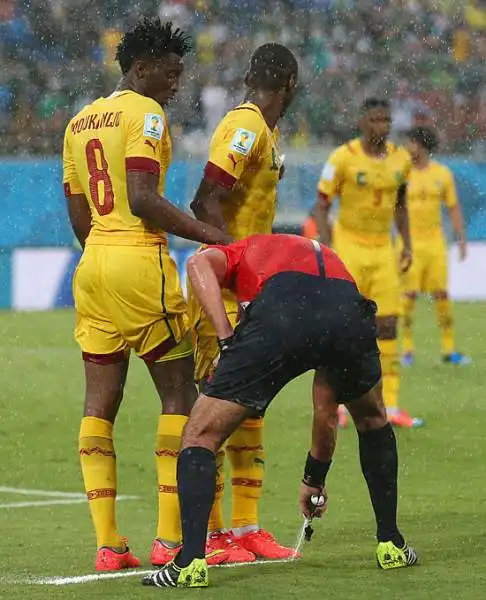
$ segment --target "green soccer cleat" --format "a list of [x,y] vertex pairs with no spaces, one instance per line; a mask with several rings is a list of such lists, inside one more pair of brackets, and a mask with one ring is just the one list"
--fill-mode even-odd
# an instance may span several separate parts
[[387,542],[379,542],[376,554],[378,567],[385,570],[409,567],[415,565],[418,561],[418,557],[415,551],[412,547],[405,544],[403,548],[398,548],[393,542],[389,541]]
[[158,587],[195,588],[208,587],[208,567],[205,559],[194,559],[187,567],[181,568],[175,565],[174,562],[170,562],[161,569],[142,579],[142,584],[146,586]]

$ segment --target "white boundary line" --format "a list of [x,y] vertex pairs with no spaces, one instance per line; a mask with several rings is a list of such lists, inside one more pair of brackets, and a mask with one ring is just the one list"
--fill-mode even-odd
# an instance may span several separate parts
[[[0,584],[43,585],[66,586],[64,585],[83,584],[106,580],[117,579],[137,576],[142,577],[152,573],[157,569],[145,570],[132,569],[127,571],[106,573],[95,573],[86,575],[76,576],[40,577],[33,576],[24,578],[0,578]],[[209,568],[234,568],[263,565],[288,563],[297,562],[293,559],[281,559],[279,560],[259,560],[249,563],[227,564],[216,565]]]
[[58,499],[34,501],[17,502],[0,504],[0,509],[20,508],[35,507],[45,506],[64,505],[80,504],[85,502],[85,498],[73,498],[71,499]]
[[56,497],[63,498],[84,498],[87,496],[82,493],[77,493],[57,491],[34,489],[19,488],[6,486],[0,486],[0,493],[7,493],[23,495],[36,496]]
[[[0,503],[0,509],[26,508],[47,506],[81,504],[87,501],[86,495],[82,493],[65,492],[61,491],[11,487],[12,486],[0,486],[0,494],[9,494],[50,498],[45,500],[34,500]],[[117,501],[134,500],[138,498],[137,496],[121,495],[117,497]]]
[[[22,508],[48,506],[81,504],[87,502],[87,500],[85,496],[77,498],[61,499],[30,501],[21,502],[5,503],[0,504],[0,509]],[[117,496],[117,501],[135,500],[139,497],[133,496],[122,496]]]

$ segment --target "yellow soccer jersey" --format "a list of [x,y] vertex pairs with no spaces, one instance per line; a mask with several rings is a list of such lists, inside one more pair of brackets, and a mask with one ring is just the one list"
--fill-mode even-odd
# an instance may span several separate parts
[[335,228],[336,233],[342,232],[358,243],[369,245],[382,245],[390,242],[391,233],[398,188],[407,182],[411,166],[410,156],[405,149],[388,143],[387,147],[388,155],[384,158],[374,158],[364,152],[360,139],[356,139],[336,149],[324,166],[318,186],[318,191],[332,201],[338,195],[340,202]]
[[92,217],[92,228],[86,244],[121,245],[146,245],[167,243],[165,232],[150,229],[142,220],[132,214],[128,201],[126,172],[130,170],[149,172],[159,177],[158,192],[163,195],[166,175],[171,159],[171,142],[165,113],[156,101],[132,91],[116,92],[107,98],[101,98],[81,110],[69,123],[65,133],[63,158],[64,166],[64,183],[66,194],[84,193],[90,205]]
[[441,206],[443,202],[449,209],[457,204],[457,195],[453,175],[447,167],[432,160],[425,169],[412,168],[409,179],[407,193],[411,238],[417,241],[426,241],[442,234]]
[[256,233],[271,233],[276,209],[277,189],[281,164],[277,150],[278,130],[271,131],[257,105],[247,103],[239,106],[227,114],[219,124],[211,140],[209,158],[205,170],[206,175],[216,180],[222,185],[232,189],[231,198],[221,206],[222,214],[227,226],[228,233],[235,238],[240,239]]

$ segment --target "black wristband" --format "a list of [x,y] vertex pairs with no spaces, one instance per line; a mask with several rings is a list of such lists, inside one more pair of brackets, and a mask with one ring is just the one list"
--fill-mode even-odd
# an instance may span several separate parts
[[232,335],[226,338],[222,339],[218,339],[218,344],[220,352],[223,352],[229,348],[234,339],[234,335]]
[[322,489],[324,486],[326,477],[331,465],[332,461],[322,462],[314,458],[309,451],[307,458],[304,472],[303,483],[308,486]]

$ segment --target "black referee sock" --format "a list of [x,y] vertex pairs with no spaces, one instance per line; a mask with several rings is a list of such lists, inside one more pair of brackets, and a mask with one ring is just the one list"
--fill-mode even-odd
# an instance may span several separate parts
[[397,527],[397,494],[398,460],[395,434],[391,425],[387,423],[384,427],[362,433],[358,432],[361,468],[367,483],[375,515],[377,526],[377,538],[379,542],[391,541],[399,547],[403,547],[404,540]]
[[196,558],[204,558],[209,517],[214,500],[216,483],[216,463],[215,454],[206,448],[198,447],[190,447],[182,451],[179,456],[177,466],[177,479],[183,538],[183,548],[174,561],[177,566],[186,567]]

